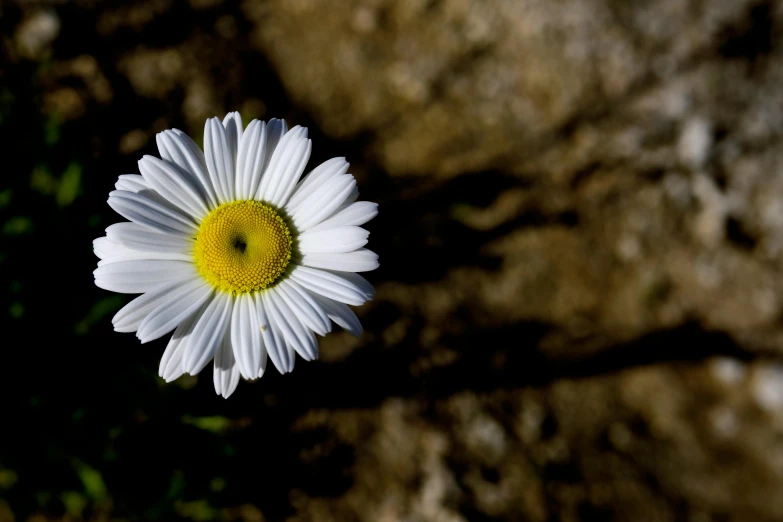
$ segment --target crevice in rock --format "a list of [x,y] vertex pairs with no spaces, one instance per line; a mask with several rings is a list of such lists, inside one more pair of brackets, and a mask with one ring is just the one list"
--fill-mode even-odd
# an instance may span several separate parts
[[722,41],[719,47],[719,52],[723,57],[735,59],[743,59],[751,62],[771,53],[774,49],[774,30],[773,7],[771,1],[757,4],[750,8],[745,19],[741,24],[730,27],[725,30]]
[[734,245],[744,250],[751,251],[755,248],[757,241],[745,228],[742,222],[735,217],[729,217],[725,223],[725,231],[726,239]]

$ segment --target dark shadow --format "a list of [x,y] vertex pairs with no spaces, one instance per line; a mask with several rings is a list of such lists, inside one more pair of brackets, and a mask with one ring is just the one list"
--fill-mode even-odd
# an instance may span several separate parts
[[741,25],[730,27],[725,30],[722,42],[719,51],[721,55],[727,58],[743,59],[752,62],[771,53],[774,48],[774,33],[773,2],[760,2],[750,8],[744,21]]

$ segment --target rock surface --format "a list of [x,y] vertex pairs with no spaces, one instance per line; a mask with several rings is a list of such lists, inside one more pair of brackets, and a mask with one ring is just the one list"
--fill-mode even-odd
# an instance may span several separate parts
[[[465,293],[449,303],[453,310],[465,304],[506,320],[538,320],[576,331],[577,337],[608,336],[620,341],[693,319],[746,340],[750,348],[773,349],[779,345],[781,231],[780,149],[783,65],[775,52],[780,34],[773,30],[779,8],[756,2],[612,2],[475,2],[468,0],[332,3],[314,0],[247,7],[255,23],[254,40],[269,57],[293,99],[307,108],[328,135],[353,138],[366,134],[374,158],[393,178],[427,175],[440,181],[430,196],[442,206],[433,210],[488,239],[479,253],[494,258],[502,265],[498,271],[453,270],[446,276]],[[449,185],[476,185],[475,194],[449,194]],[[449,237],[439,229],[432,235]]]
[[[338,500],[296,495],[295,504],[301,519],[328,521],[353,520],[567,520],[777,520],[783,512],[783,504],[778,493],[783,474],[781,367],[762,363],[747,365],[728,358],[712,358],[699,367],[680,365],[656,365],[575,380],[561,380],[536,389],[496,390],[478,395],[468,389],[431,404],[390,398],[375,412],[313,411],[301,420],[294,430],[311,430],[325,427],[329,435],[324,443],[330,447],[345,445],[357,448],[352,484]],[[315,467],[329,462],[329,455],[304,447],[305,460]]]

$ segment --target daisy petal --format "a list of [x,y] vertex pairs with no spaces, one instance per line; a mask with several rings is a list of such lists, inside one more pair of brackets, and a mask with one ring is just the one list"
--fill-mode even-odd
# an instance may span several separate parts
[[98,267],[118,262],[138,260],[168,260],[188,262],[192,262],[192,256],[188,254],[178,253],[165,253],[138,251],[132,250],[123,245],[117,245],[125,251],[121,253],[115,253],[108,257],[101,259],[97,264]]
[[238,147],[243,133],[244,126],[241,117],[238,112],[229,112],[224,118],[222,123],[226,131],[228,145],[234,165],[236,165]]
[[175,204],[164,197],[152,188],[146,188],[140,190],[136,193],[141,196],[145,197],[174,212],[178,214],[182,214],[182,210]]
[[147,315],[138,327],[137,336],[142,344],[154,340],[170,332],[202,306],[213,294],[212,288],[200,278],[196,278],[193,282],[182,286],[170,292],[170,296]]
[[115,184],[115,188],[118,190],[125,190],[131,192],[137,193],[143,190],[151,188],[149,186],[142,176],[137,174],[125,174],[119,176],[118,180]]
[[330,319],[353,335],[358,337],[362,334],[363,330],[361,323],[353,311],[346,305],[324,297],[317,294],[313,294],[313,298],[317,300],[324,310]]
[[184,132],[176,128],[170,129],[181,141],[184,145],[190,149],[196,159],[201,165],[204,173],[208,174],[205,157],[203,152],[199,146]]
[[[291,195],[295,189],[296,185],[305,169],[311,153],[312,147],[312,140],[300,138],[294,150],[290,153],[291,160],[285,164],[283,157],[277,167],[281,171],[280,184],[270,201],[275,205],[281,207],[285,206]],[[308,130],[304,129],[302,135],[306,138]]]
[[297,211],[291,215],[294,225],[301,231],[305,231],[328,217],[344,202],[346,198],[355,187],[355,179],[349,175],[334,176],[325,183],[322,188],[304,199]]
[[317,191],[330,179],[336,176],[345,175],[349,168],[349,164],[343,157],[339,157],[328,160],[315,168],[300,181],[296,187],[294,193],[286,205],[286,209],[290,214],[297,210],[305,199]]
[[264,292],[272,306],[268,306],[268,312],[273,320],[280,329],[287,344],[292,348],[305,360],[310,361],[318,358],[318,344],[312,331],[304,326],[286,303],[284,299],[280,296],[278,288],[274,287]]
[[265,358],[261,357],[264,350],[263,340],[254,298],[247,294],[242,294],[235,300],[231,323],[231,342],[239,370],[244,378],[249,380],[256,379],[265,369]]
[[256,293],[256,306],[259,317],[259,322],[267,353],[273,364],[281,374],[289,373],[293,370],[295,361],[295,354],[288,348],[284,339],[280,328],[270,312],[274,305],[271,302],[269,298],[269,292]]
[[240,141],[238,151],[236,173],[236,193],[238,200],[253,199],[259,184],[266,155],[267,127],[263,121],[253,120],[245,130]]
[[191,240],[160,233],[133,222],[122,222],[111,225],[106,228],[106,232],[108,240],[125,246],[133,250],[150,252],[171,253],[190,253],[193,246],[193,241]]
[[358,288],[364,293],[367,300],[372,300],[375,296],[375,290],[371,283],[361,275],[351,272],[343,272],[328,270],[326,271],[350,282]]
[[159,374],[166,382],[170,382],[180,377],[185,373],[182,362],[192,336],[194,328],[207,306],[205,303],[198,311],[193,314],[179,325],[172,336],[161,359],[159,367]]
[[177,290],[184,286],[197,284],[201,282],[200,278],[191,276],[171,282],[161,286],[134,299],[117,312],[112,319],[112,321],[115,331],[122,332],[135,332],[143,320],[156,308],[163,303],[165,303],[178,296]]
[[181,329],[185,323],[179,326],[170,339],[166,349],[161,359],[159,366],[159,376],[163,378],[167,383],[171,382],[184,374],[181,363],[183,353],[185,352],[186,345],[178,335]]
[[199,220],[206,216],[208,209],[201,191],[202,187],[196,185],[197,181],[189,174],[175,165],[155,157],[147,155],[142,158],[138,164],[145,181],[160,194],[176,205],[191,216]]
[[353,190],[350,192],[343,202],[329,217],[330,218],[343,210],[352,204],[358,199],[359,195],[358,187],[354,186]]
[[276,206],[280,207],[284,206],[306,166],[311,150],[311,143],[307,136],[307,129],[296,126],[281,139],[273,154],[270,162],[262,178],[256,195],[257,199],[267,201]]
[[96,286],[120,293],[143,293],[153,290],[158,286],[194,273],[193,264],[189,262],[166,260],[131,260],[113,263],[98,267],[94,272]]
[[240,373],[233,354],[230,338],[230,335],[226,334],[215,356],[213,371],[213,383],[217,394],[227,399],[235,390],[239,381]]
[[234,197],[234,173],[235,163],[229,144],[226,129],[218,118],[212,118],[206,121],[204,140],[206,163],[218,197],[218,202],[222,204],[232,201]]
[[[93,242],[94,253],[101,259],[98,263],[98,267],[117,262],[135,260],[169,260],[192,261],[192,255],[184,252],[172,251],[168,252],[147,250],[135,250],[117,240],[115,229],[111,226],[107,228],[107,237],[96,238]],[[137,224],[125,222],[125,224],[140,228],[153,234],[157,234]],[[158,234],[171,240],[179,240],[179,238]]]
[[356,251],[345,253],[327,253],[307,254],[302,257],[301,264],[309,267],[351,272],[362,272],[374,270],[379,266],[377,254],[367,249],[362,248]]
[[96,256],[101,260],[128,253],[131,250],[126,246],[111,240],[107,237],[100,237],[93,240],[93,249]]
[[267,124],[267,135],[265,151],[265,157],[262,170],[262,174],[266,172],[269,166],[274,152],[283,136],[289,131],[286,122],[281,119],[272,118]]
[[296,281],[283,280],[276,288],[283,299],[295,315],[299,318],[303,325],[312,330],[319,335],[324,336],[331,331],[331,324],[327,315],[321,307]]
[[183,368],[187,373],[194,375],[200,372],[212,358],[223,339],[231,317],[232,301],[229,295],[217,292],[194,328],[193,335],[183,362]]
[[108,203],[115,211],[127,219],[162,233],[187,238],[194,236],[197,231],[195,224],[186,216],[160,204],[143,195],[125,191],[111,191],[109,197]]
[[[262,341],[261,360],[260,366],[256,378],[261,378],[264,374],[267,367],[267,362],[268,358],[267,351]],[[263,335],[262,338],[263,340]]]
[[145,250],[135,250],[123,244],[115,242],[106,237],[102,237],[93,241],[94,252],[100,259],[98,266],[102,266],[123,261],[138,260],[168,260],[191,261],[193,256],[187,253],[175,252],[157,252]]
[[334,300],[344,303],[354,305],[362,305],[366,300],[366,296],[364,291],[358,286],[352,283],[339,275],[322,270],[305,267],[301,266],[297,266],[290,274],[291,279],[297,282],[308,290]]
[[365,201],[352,203],[343,209],[338,211],[333,215],[320,223],[309,229],[307,233],[343,226],[359,226],[364,224],[374,218],[378,213],[378,207],[377,203]]
[[299,249],[302,254],[331,253],[338,253],[351,252],[367,244],[367,239],[369,235],[369,231],[357,226],[341,226],[318,231],[309,230],[299,236],[298,241]]
[[162,131],[156,137],[159,152],[162,158],[178,166],[190,174],[199,184],[199,189],[210,208],[217,206],[217,197],[212,183],[209,177],[203,152],[185,133],[177,129]]

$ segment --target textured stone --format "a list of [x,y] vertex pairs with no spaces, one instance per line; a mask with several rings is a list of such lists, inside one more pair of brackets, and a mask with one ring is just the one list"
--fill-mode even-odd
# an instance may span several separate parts
[[[777,375],[770,383],[777,391],[780,370],[763,363],[749,365],[733,362],[744,376],[727,381],[716,377],[712,368],[727,364],[718,358],[705,364],[669,366],[657,365],[573,381],[562,381],[539,388],[496,391],[478,395],[466,390],[430,405],[390,399],[374,412],[312,412],[297,425],[297,432],[327,432],[327,445],[334,448],[343,444],[358,448],[352,472],[354,483],[337,501],[311,497],[302,490],[294,503],[301,520],[389,520],[456,521],[492,518],[507,520],[639,520],[662,521],[693,517],[710,521],[731,515],[733,520],[774,520],[783,517],[783,502],[777,494],[783,476],[782,409],[765,407],[769,398],[755,398],[756,381]],[[328,466],[332,460],[329,454],[304,448],[306,466]]]
[[631,3],[608,0],[551,2],[544,0],[481,2],[470,0],[423,1],[357,0],[334,3],[327,0],[247,2],[247,13],[256,23],[255,40],[272,61],[286,87],[296,101],[311,110],[325,131],[340,138],[370,132],[378,159],[391,173],[448,174],[505,167],[524,160],[556,139],[557,134],[585,120],[599,118],[640,90],[673,76],[719,44],[724,27],[742,17],[753,2],[729,0],[708,3],[673,0]]

